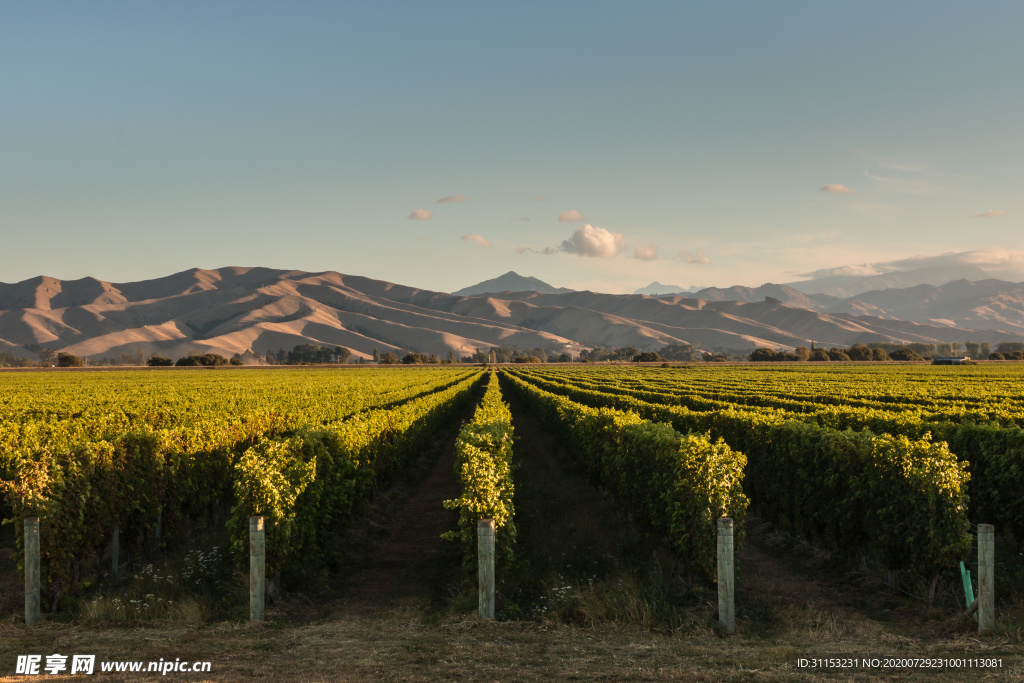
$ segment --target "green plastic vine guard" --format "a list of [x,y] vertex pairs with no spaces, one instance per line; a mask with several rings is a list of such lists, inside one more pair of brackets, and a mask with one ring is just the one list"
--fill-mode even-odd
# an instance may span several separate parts
[[968,607],[973,604],[975,600],[970,572],[970,571],[966,569],[963,561],[960,561],[960,566],[961,574],[965,595],[966,603]]

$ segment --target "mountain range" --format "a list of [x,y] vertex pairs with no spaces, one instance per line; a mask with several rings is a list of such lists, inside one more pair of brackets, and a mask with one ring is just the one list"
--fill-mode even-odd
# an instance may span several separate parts
[[871,341],[927,342],[1024,341],[1024,285],[990,279],[867,292],[848,298],[802,292],[786,285],[705,289],[698,293],[658,296],[605,294],[544,286],[552,291],[513,291],[448,294],[330,271],[315,273],[264,268],[232,267],[211,270],[194,269],[164,277],[133,283],[113,283],[91,278],[65,281],[43,276],[12,284],[0,284],[0,350],[30,358],[36,345],[94,358],[141,353],[178,357],[192,353],[263,353],[306,343],[346,346],[356,358],[370,358],[375,350],[467,355],[494,345],[572,353],[598,345],[656,350],[667,344],[687,343],[703,349],[750,349],[755,347],[842,346]]

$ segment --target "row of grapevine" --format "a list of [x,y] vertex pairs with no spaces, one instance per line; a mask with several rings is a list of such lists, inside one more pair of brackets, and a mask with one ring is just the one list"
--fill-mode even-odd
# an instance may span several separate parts
[[75,373],[5,373],[0,388],[0,478],[9,464],[44,449],[57,450],[87,441],[109,440],[131,431],[180,430],[185,438],[229,429],[253,421],[274,424],[273,429],[294,429],[307,424],[324,424],[363,410],[399,404],[466,377],[468,370],[394,369],[300,370],[296,369],[223,372],[204,370],[182,370],[171,372],[132,371]]
[[[234,520],[260,513],[281,522],[278,532],[289,539],[274,551],[273,568],[279,568],[298,553],[309,551],[314,558],[324,553],[325,528],[404,464],[411,449],[453,413],[481,379],[481,373],[435,373],[429,377],[433,386],[391,373],[375,376],[380,389],[368,401],[385,396],[384,406],[350,415],[345,405],[309,405],[313,418],[302,421],[300,412],[258,411],[240,417],[216,415],[217,398],[211,397],[191,423],[183,419],[173,428],[146,428],[78,442],[59,440],[7,458],[0,482],[4,502],[13,517],[40,517],[43,559],[48,582],[57,586],[74,581],[81,560],[103,552],[116,525],[129,545],[152,538],[159,525],[166,539],[234,500]],[[273,390],[273,376],[252,377]],[[247,530],[234,528],[236,544],[246,537]],[[388,387],[392,377],[400,388],[397,394]]]
[[497,374],[491,373],[486,391],[471,421],[463,426],[456,441],[456,476],[462,488],[459,498],[443,502],[446,508],[459,510],[458,530],[446,533],[443,538],[461,541],[464,551],[464,565],[470,574],[476,571],[477,549],[476,529],[478,519],[493,519],[496,533],[496,551],[499,567],[508,566],[513,556],[513,548],[516,538],[513,499],[514,487],[512,474],[513,432],[510,408],[503,402]]
[[248,551],[248,521],[250,516],[262,515],[267,525],[267,574],[275,574],[288,564],[314,565],[330,557],[332,537],[360,502],[410,463],[440,426],[452,420],[474,393],[485,375],[477,373],[448,388],[394,408],[369,411],[320,429],[305,429],[285,437],[262,439],[242,453],[233,471],[235,501],[230,522],[235,550],[242,556]]
[[746,454],[750,462],[746,469],[746,489],[762,514],[813,537],[824,538],[850,553],[867,553],[891,569],[910,567],[927,575],[952,565],[968,550],[966,485],[969,477],[964,463],[959,462],[944,443],[865,431],[840,430],[790,419],[777,413],[730,409],[711,412],[695,412],[682,407],[650,403],[618,392],[586,389],[567,383],[540,380],[524,372],[517,381],[585,405],[632,411],[649,420],[670,423],[681,432],[709,433]]
[[713,442],[707,436],[691,433],[681,434],[668,424],[658,424],[641,418],[636,412],[590,407],[539,388],[514,374],[507,374],[508,386],[537,411],[554,430],[568,440],[583,469],[614,493],[626,508],[644,524],[667,537],[675,551],[694,568],[709,576],[714,576],[716,558],[715,523],[718,518],[728,516],[734,518],[737,544],[742,540],[747,499],[742,486],[746,457],[721,441]]
[[[716,409],[706,406],[704,410],[690,410],[693,406],[681,405],[678,396],[652,391],[630,390],[615,380],[617,373],[598,373],[583,375],[567,372],[530,372],[531,380],[554,391],[580,392],[603,405],[632,408],[663,420],[677,421],[681,424],[699,424],[711,430],[720,413],[740,418],[745,414],[753,420],[774,422],[799,421],[834,430],[868,430],[876,434],[903,436],[915,441],[925,439],[947,442],[951,451],[966,465],[971,477],[969,491],[971,520],[977,522],[991,523],[1024,537],[1024,497],[1018,493],[1024,489],[1024,429],[1005,422],[956,421],[952,414],[934,415],[924,421],[918,414],[830,405],[808,415],[769,407],[755,408],[746,405],[722,404]],[[657,388],[657,381],[651,381],[651,385]],[[681,402],[692,403],[684,397]]]

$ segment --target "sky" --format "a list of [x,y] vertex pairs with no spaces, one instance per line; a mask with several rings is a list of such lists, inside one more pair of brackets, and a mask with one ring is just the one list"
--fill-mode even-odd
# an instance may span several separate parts
[[0,283],[42,275],[124,282],[153,278],[194,267],[254,266],[349,273],[447,292],[514,270],[560,286],[619,293],[657,281],[686,287],[798,281],[816,272],[867,272],[920,257],[968,253],[974,264],[1024,274],[1024,42],[1024,2],[899,2],[513,2],[48,2],[6,2],[0,27]]

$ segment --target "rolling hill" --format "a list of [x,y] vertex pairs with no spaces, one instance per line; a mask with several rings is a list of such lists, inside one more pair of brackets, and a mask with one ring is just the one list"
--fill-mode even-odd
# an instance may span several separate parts
[[[64,281],[46,276],[0,286],[0,350],[31,358],[35,354],[24,347],[38,345],[93,358],[113,357],[126,352],[172,356],[211,352],[229,355],[250,350],[263,353],[306,343],[346,346],[358,357],[371,358],[374,349],[464,355],[493,346],[539,347],[575,354],[585,347],[634,345],[643,351],[681,342],[707,349],[748,349],[764,345],[785,349],[800,345],[839,346],[878,340],[911,342],[1024,341],[1024,289],[1003,292],[999,281],[910,288],[905,295],[934,301],[925,313],[934,319],[925,322],[897,319],[917,310],[915,302],[899,304],[899,295],[862,294],[855,302],[828,297],[823,302],[786,286],[701,291],[700,295],[614,295],[582,291],[506,291],[499,295],[466,295],[435,292],[332,271],[315,273],[258,268],[232,267],[211,270],[194,269],[143,282],[113,283],[92,278]],[[941,301],[958,302],[959,319],[944,319]],[[1002,327],[976,331],[957,323],[961,318]],[[981,312],[970,301],[987,300]]]

